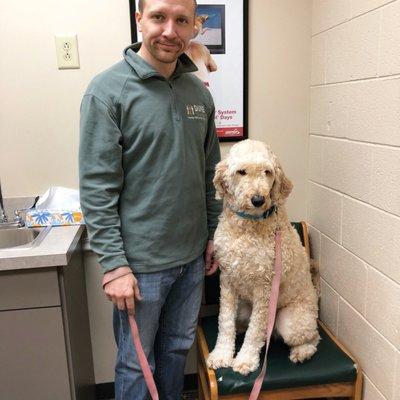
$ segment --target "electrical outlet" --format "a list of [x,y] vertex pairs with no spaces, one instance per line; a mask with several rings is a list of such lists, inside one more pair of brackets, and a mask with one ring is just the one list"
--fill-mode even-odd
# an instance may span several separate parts
[[80,68],[79,59],[77,36],[76,35],[72,36],[55,36],[56,52],[57,56],[58,68],[61,69],[76,69]]

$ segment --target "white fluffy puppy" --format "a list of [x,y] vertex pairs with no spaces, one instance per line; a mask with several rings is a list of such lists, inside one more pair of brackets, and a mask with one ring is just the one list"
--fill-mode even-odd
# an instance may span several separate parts
[[[285,200],[291,192],[292,184],[285,176],[278,160],[267,145],[258,141],[246,140],[234,145],[226,159],[217,164],[214,182],[217,192],[217,197],[222,198],[224,206],[214,238],[216,256],[220,263],[220,293],[219,332],[215,348],[209,355],[208,366],[213,369],[230,366],[236,371],[245,375],[257,369],[259,362],[261,349],[265,342],[268,307],[274,268],[275,252],[274,231],[278,225],[282,234],[282,272],[275,329],[290,348],[290,358],[292,362],[302,362],[310,357],[316,352],[319,339],[316,320],[318,312],[317,297],[311,278],[309,261],[298,235],[288,220],[284,204]],[[235,323],[238,307],[238,303],[241,299],[252,303],[252,310],[250,320],[241,349],[234,359],[236,330]]]

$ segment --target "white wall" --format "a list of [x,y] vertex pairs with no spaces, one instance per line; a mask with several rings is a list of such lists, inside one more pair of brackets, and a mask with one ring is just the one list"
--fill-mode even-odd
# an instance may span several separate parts
[[289,217],[293,220],[305,219],[306,213],[307,140],[309,121],[309,94],[310,68],[311,0],[250,0],[249,35],[249,130],[250,138],[264,141],[269,143],[282,162],[284,171],[294,184],[294,189],[288,200]]
[[[67,1],[53,0],[12,2],[0,0],[0,89],[0,177],[4,195],[8,197],[39,195],[53,185],[78,188],[78,175],[79,109],[81,98],[90,80],[94,75],[120,60],[123,48],[130,43],[129,11],[128,0],[109,0]],[[311,10],[311,0],[251,0],[249,22],[249,136],[269,143],[282,161],[285,172],[296,186],[288,202],[289,217],[294,220],[306,219],[306,188],[309,105]],[[93,255],[86,256],[88,296],[90,311],[96,383],[113,381],[114,343],[111,327],[111,304],[105,300],[100,288],[100,270]],[[77,34],[81,68],[77,70],[57,70],[54,35]],[[231,144],[222,144],[222,151],[225,155]]]
[[312,226],[312,244],[315,256],[320,259],[322,280],[322,318],[358,358],[365,373],[364,400],[398,400],[400,396],[400,148],[400,1],[370,0],[314,0],[313,5],[312,30],[312,53],[308,204],[308,218]]
[[[82,96],[90,80],[94,75],[120,60],[124,46],[130,43],[128,0],[92,0],[83,2],[78,0],[63,1],[59,0],[25,1],[12,2],[5,0],[0,0],[0,86],[1,90],[0,103],[0,176],[4,195],[9,197],[42,194],[48,187],[56,185],[77,188],[78,182],[79,107]],[[77,34],[81,68],[76,70],[58,70],[56,58],[54,35]]]

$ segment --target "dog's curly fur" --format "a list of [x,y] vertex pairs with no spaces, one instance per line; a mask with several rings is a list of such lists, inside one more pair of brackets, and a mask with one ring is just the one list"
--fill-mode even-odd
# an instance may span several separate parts
[[[316,352],[319,339],[316,320],[318,311],[317,296],[311,278],[309,261],[298,235],[288,220],[284,204],[293,186],[286,177],[278,160],[267,145],[259,141],[245,140],[233,146],[226,159],[217,165],[214,181],[218,198],[223,199],[224,206],[214,238],[216,256],[220,264],[220,286],[221,290],[218,339],[214,350],[210,353],[207,363],[210,368],[230,367],[244,375],[257,369],[261,350],[264,344],[268,314],[268,305],[273,274],[275,254],[275,246],[274,235],[276,227],[280,227],[282,234],[282,273],[275,330],[291,348],[290,355],[291,362],[302,362],[310,357]],[[235,321],[240,300],[249,301],[252,306],[251,316],[242,347],[234,359],[236,330]],[[277,205],[277,212],[267,218],[258,220],[245,219],[234,213],[238,211],[253,215],[260,215],[273,205]],[[251,199],[255,196],[263,196],[265,201],[262,206],[254,206]]]

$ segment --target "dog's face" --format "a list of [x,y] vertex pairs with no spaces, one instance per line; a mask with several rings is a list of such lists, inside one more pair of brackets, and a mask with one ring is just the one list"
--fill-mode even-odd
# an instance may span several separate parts
[[208,18],[208,15],[199,15],[195,17],[195,21],[194,26],[195,27],[194,31],[193,38],[195,38],[203,28],[203,25]]
[[244,211],[250,214],[257,215],[261,214],[273,205],[281,205],[290,193],[292,186],[291,182],[285,176],[279,162],[267,145],[262,142],[251,140],[245,140],[233,146],[230,151],[226,159],[220,162],[217,166],[214,181],[217,193],[217,198],[224,198],[235,211]]

